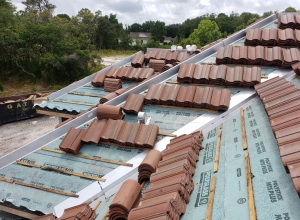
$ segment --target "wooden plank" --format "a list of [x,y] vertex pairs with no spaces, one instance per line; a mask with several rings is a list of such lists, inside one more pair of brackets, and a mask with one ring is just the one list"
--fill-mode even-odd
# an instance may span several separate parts
[[15,181],[13,180],[2,177],[0,177],[0,181],[8,182],[9,183],[13,183]]
[[55,149],[45,147],[41,147],[42,150],[48,151],[61,154],[68,154],[64,151]]
[[207,205],[206,220],[211,220],[213,208],[214,198],[215,191],[216,185],[216,176],[214,176],[213,175],[211,184],[210,189],[210,191],[208,203]]
[[31,167],[39,168],[43,167],[41,165],[33,164],[28,163],[20,161],[20,160],[15,161],[17,162],[17,164]]
[[97,201],[97,204],[91,209],[94,211],[96,211],[99,206],[100,206],[101,202],[100,200],[98,203]]
[[82,96],[95,97],[102,98],[105,96],[94,94],[81,93],[77,92],[68,92],[68,94],[77,95]]
[[222,133],[222,129],[220,129],[218,133],[218,137],[216,145],[216,152],[214,162],[214,172],[215,174],[218,170],[219,160],[220,151],[221,137]]
[[[74,155],[76,154],[68,154],[69,155],[78,157],[87,159],[92,160],[93,160],[109,163],[120,165],[132,167],[133,165],[133,164],[117,161],[101,158],[89,156],[84,155],[80,154]],[[66,152],[59,150],[54,149],[45,147],[43,147],[40,149],[47,151],[63,154],[67,154]]]
[[124,145],[111,142],[101,142],[99,143],[108,145],[112,146],[116,146],[124,148],[136,149],[148,151],[153,150],[149,148],[146,148],[138,147],[134,146]]
[[92,179],[98,181],[104,182],[107,180],[104,178],[95,177],[79,173],[66,171],[64,170],[54,168],[47,166],[43,166],[40,168],[47,170],[49,170],[59,172],[61,173],[68,174],[81,177],[89,179]]
[[166,81],[167,84],[180,84],[178,82],[174,81]]
[[253,188],[252,183],[252,176],[250,163],[249,152],[245,152],[244,154],[245,160],[246,176],[247,182],[248,200],[249,210],[250,216],[250,220],[256,220],[256,210],[254,196]]
[[246,130],[245,126],[244,113],[244,109],[242,108],[240,108],[241,125],[242,127],[242,139],[243,149],[246,150],[248,149],[247,141]]
[[109,213],[109,208],[105,213],[101,219],[101,220],[105,220]]
[[79,102],[75,102],[63,100],[53,100],[53,102],[60,102],[64,103],[75,104],[89,106],[96,106],[96,104],[92,104]]
[[37,189],[49,192],[58,194],[67,196],[71,197],[75,197],[78,198],[79,196],[79,195],[71,193],[69,193],[62,191],[56,190],[49,188],[44,187],[35,185],[22,182],[18,181],[14,181],[15,184],[24,186]]
[[14,215],[15,215],[28,219],[36,219],[36,218],[41,216],[37,215],[36,215],[22,211],[12,208],[6,206],[0,205],[0,210],[5,212],[10,213]]
[[166,136],[173,137],[177,137],[177,135],[173,134],[166,133],[162,132],[158,132],[158,135]]
[[63,113],[56,112],[44,110],[41,110],[37,109],[36,112],[37,114],[41,114],[45,115],[54,116],[65,118],[71,118],[75,116],[75,115]]

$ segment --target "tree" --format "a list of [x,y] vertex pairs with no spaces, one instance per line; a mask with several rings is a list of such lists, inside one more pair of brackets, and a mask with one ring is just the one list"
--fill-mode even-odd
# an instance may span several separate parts
[[52,13],[53,13],[56,6],[50,3],[49,4],[49,0],[27,0],[22,2],[26,7],[25,11],[33,11],[35,13],[46,11],[46,10]]
[[165,23],[160,21],[156,21],[152,26],[150,32],[151,30],[152,37],[154,40],[155,41],[162,42],[164,41],[164,37],[166,33],[165,27]]
[[190,35],[188,39],[189,39],[191,43],[196,44],[200,47],[201,47],[210,43],[220,38],[221,38],[222,34],[219,30],[219,28],[215,21],[207,20],[202,20],[198,26],[198,28],[194,30],[194,32]]
[[70,22],[71,18],[68,16],[70,15],[64,14],[57,14],[57,17],[63,18],[69,20]]
[[139,23],[135,23],[133,24],[128,27],[130,33],[131,32],[142,32],[143,30],[142,25],[138,24]]
[[152,27],[153,26],[155,22],[153,21],[147,21],[143,23],[142,26],[142,31],[145,32],[150,32]]
[[287,7],[289,8],[286,8],[284,12],[297,12],[297,10],[296,9],[292,7]]
[[217,16],[216,21],[216,22],[219,27],[221,32],[232,33],[234,32],[234,28],[232,24],[232,22],[230,18],[230,17],[223,13],[221,13]]

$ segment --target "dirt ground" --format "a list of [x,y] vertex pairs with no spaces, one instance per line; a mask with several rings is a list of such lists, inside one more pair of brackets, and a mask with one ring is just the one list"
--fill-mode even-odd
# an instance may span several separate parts
[[103,57],[102,60],[101,64],[102,64],[107,67],[108,66],[112,65],[113,64],[122,60],[128,56],[124,56],[118,55],[119,56],[115,56]]

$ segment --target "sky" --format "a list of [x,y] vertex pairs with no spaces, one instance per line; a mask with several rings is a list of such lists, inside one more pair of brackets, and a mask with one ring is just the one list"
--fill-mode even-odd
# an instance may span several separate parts
[[[283,11],[290,6],[300,10],[300,0],[221,0],[99,0],[49,0],[50,3],[56,5],[55,14],[67,14],[70,16],[75,16],[81,8],[87,8],[94,13],[99,10],[102,12],[102,15],[117,14],[117,18],[120,23],[130,25],[134,23],[142,23],[149,20],[156,21],[158,20],[166,23],[166,25],[170,24],[181,23],[187,19],[191,19],[207,13],[216,13],[214,14],[224,13],[228,15],[233,11],[236,13],[248,12],[262,14],[267,11],[273,11],[278,10],[279,12]],[[17,8],[17,10],[23,10],[24,6],[21,2],[25,0],[10,0]]]

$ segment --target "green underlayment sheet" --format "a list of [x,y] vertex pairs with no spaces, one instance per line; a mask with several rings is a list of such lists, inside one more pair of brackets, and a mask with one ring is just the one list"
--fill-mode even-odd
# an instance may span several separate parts
[[[200,151],[199,161],[197,164],[196,172],[193,178],[195,184],[195,188],[192,193],[186,212],[181,218],[185,220],[200,220],[205,219],[212,175],[216,177],[216,186],[213,206],[212,219],[217,220],[230,219],[249,220],[249,215],[248,200],[244,154],[242,143],[241,122],[239,113],[238,113],[223,123],[223,127],[220,150],[219,167],[218,172],[214,174],[213,170],[215,151],[215,147],[219,128],[215,128],[206,135],[203,144],[204,149]],[[276,219],[300,219],[300,201],[289,174],[287,174],[282,164],[279,154],[278,146],[273,134],[266,114],[261,101],[258,101],[245,109],[245,120],[248,146],[248,150],[250,157],[251,171],[254,176],[252,180],[257,217],[258,220]]]

